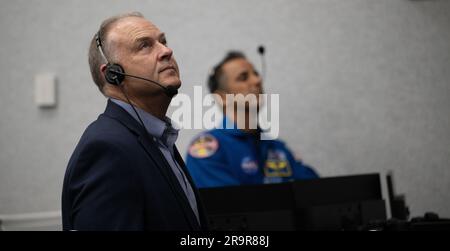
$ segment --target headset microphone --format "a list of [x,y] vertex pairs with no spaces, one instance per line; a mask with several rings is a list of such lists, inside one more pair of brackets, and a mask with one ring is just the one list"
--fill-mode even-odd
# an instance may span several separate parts
[[265,58],[264,55],[265,51],[265,47],[262,45],[261,44],[258,48],[258,53],[260,54],[261,62],[261,73],[263,80],[265,80],[266,70]]
[[258,52],[261,54],[264,54],[265,50],[264,46],[262,45],[261,44],[258,48]]
[[117,64],[113,64],[108,66],[107,67],[105,77],[108,82],[117,85],[117,82],[121,83],[125,77],[130,77],[150,82],[162,88],[167,96],[171,98],[179,93],[176,87],[170,85],[166,87],[156,81],[141,77],[129,74],[126,74],[121,66]]

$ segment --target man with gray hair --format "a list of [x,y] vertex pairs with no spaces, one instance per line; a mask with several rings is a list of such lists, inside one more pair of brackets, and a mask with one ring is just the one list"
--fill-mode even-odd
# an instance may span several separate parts
[[205,230],[206,218],[196,188],[174,143],[178,135],[178,130],[172,127],[171,121],[165,115],[171,100],[181,85],[178,66],[174,58],[172,49],[168,48],[165,34],[139,13],[133,12],[109,18],[102,23],[99,30],[92,39],[89,50],[89,65],[94,82],[108,100],[105,112],[86,129],[69,161],[64,180],[62,196],[63,230]]

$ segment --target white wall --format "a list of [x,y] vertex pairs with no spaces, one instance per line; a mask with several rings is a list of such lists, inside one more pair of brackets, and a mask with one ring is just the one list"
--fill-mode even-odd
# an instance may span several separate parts
[[[192,95],[194,85],[204,85],[208,70],[230,49],[241,49],[260,67],[255,48],[262,42],[267,48],[267,80],[265,84],[267,92],[281,94],[281,136],[295,152],[299,152],[305,161],[315,167],[322,176],[329,176],[373,172],[384,174],[389,170],[394,170],[397,192],[405,194],[414,216],[430,210],[450,218],[450,47],[450,1],[366,0],[253,0],[211,1],[207,0],[163,1],[121,1],[99,0],[94,1],[22,0],[12,1],[0,0],[0,115],[0,214],[18,214],[59,210],[63,176],[68,159],[84,129],[105,108],[105,100],[91,81],[87,61],[87,50],[89,41],[103,19],[111,15],[133,10],[140,11],[167,33],[169,44],[174,50],[182,72],[183,86],[181,91]],[[56,109],[39,109],[34,103],[33,77],[41,72],[54,72],[58,79],[58,105]],[[196,131],[186,130],[181,133],[178,144],[183,153]]]

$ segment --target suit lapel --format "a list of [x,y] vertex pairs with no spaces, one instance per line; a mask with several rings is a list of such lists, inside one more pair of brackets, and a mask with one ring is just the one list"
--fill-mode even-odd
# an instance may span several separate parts
[[[152,138],[149,138],[143,127],[126,111],[108,99],[108,104],[104,114],[118,121],[126,127],[136,135],[141,145],[153,161],[160,172],[169,185],[179,204],[188,222],[194,230],[199,228],[199,224],[196,219],[195,215],[189,203],[187,198],[169,164]],[[184,168],[184,161],[183,166]]]
[[203,229],[207,229],[207,223],[206,212],[203,204],[198,190],[188,170],[176,146],[174,146],[174,151],[176,160],[179,164],[184,172],[194,192],[196,198],[198,213],[199,211],[199,218],[201,222],[201,226]]
[[195,184],[187,169],[183,159],[182,158],[176,146],[174,146],[174,150],[175,158],[178,163],[182,169],[186,176],[190,184],[194,190],[195,191],[197,190],[195,186]]
[[194,213],[187,198],[185,193],[167,161],[161,152],[156,144],[153,140],[148,140],[148,136],[147,138],[146,135],[142,135],[139,137],[139,141],[146,151],[155,162],[158,167],[170,185],[173,192],[178,199],[177,200],[182,208],[188,221],[194,229],[198,229],[199,225],[197,221]]

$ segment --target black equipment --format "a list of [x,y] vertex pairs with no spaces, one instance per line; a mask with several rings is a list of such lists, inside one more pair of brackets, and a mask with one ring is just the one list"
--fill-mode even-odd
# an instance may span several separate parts
[[242,186],[200,189],[200,193],[208,214],[210,227],[214,230],[334,230],[358,230],[367,224],[386,220],[386,212],[385,203],[382,197],[379,174],[359,175],[306,180],[277,184]]

